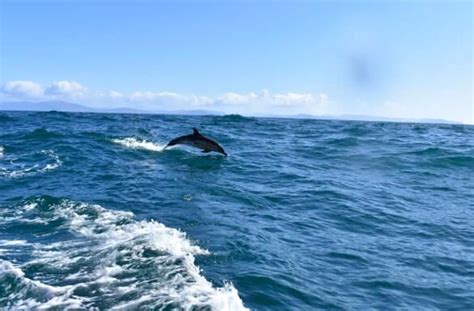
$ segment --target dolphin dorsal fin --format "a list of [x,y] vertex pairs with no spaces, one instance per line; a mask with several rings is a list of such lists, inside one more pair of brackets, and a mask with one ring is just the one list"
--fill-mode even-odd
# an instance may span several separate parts
[[199,131],[195,128],[193,128],[193,135],[197,136],[200,135]]

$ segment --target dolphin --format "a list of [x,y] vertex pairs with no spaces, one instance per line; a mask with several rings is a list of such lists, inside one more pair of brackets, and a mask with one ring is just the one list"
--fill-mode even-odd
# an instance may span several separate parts
[[195,128],[193,128],[193,134],[181,136],[171,140],[165,147],[165,149],[168,147],[180,144],[187,145],[197,148],[202,149],[202,153],[207,153],[213,151],[220,153],[226,156],[228,155],[221,146],[215,141],[206,137],[199,133],[199,131]]

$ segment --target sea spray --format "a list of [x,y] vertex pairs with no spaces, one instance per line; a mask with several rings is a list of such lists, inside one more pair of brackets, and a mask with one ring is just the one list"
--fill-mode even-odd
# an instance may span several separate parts
[[119,144],[128,148],[135,149],[139,149],[153,151],[159,152],[163,150],[165,146],[165,145],[158,144],[148,141],[140,139],[133,137],[125,137],[127,138],[119,139],[112,139],[112,142]]

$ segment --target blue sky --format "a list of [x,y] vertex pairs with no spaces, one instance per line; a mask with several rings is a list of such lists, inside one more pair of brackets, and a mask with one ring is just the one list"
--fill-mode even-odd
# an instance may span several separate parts
[[65,100],[100,107],[130,107],[153,110],[194,109],[220,110],[245,114],[358,114],[388,117],[417,118],[440,118],[473,124],[473,5],[471,1],[268,1],[181,1],[173,2],[153,1],[1,1],[1,68],[2,100]]

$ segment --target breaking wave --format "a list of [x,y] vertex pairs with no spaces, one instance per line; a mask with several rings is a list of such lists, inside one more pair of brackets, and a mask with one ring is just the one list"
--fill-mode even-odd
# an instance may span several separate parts
[[[195,256],[210,254],[207,250],[201,248],[188,239],[185,233],[154,221],[137,221],[131,212],[108,210],[98,205],[74,202],[69,200],[43,196],[34,198],[0,212],[0,225],[5,226],[6,232],[14,232],[17,226],[32,226],[42,232],[50,232],[52,236],[59,231],[68,235],[68,239],[57,241],[45,241],[44,237],[37,241],[16,240],[0,242],[0,254],[9,260],[0,260],[0,306],[11,308],[110,308],[125,309],[145,307],[151,309],[168,310],[181,309],[246,310],[236,290],[230,283],[217,288],[201,275],[199,267],[195,263]],[[27,261],[19,264],[15,258],[21,258],[22,249],[31,255]],[[54,277],[59,275],[67,275],[66,279]]]

